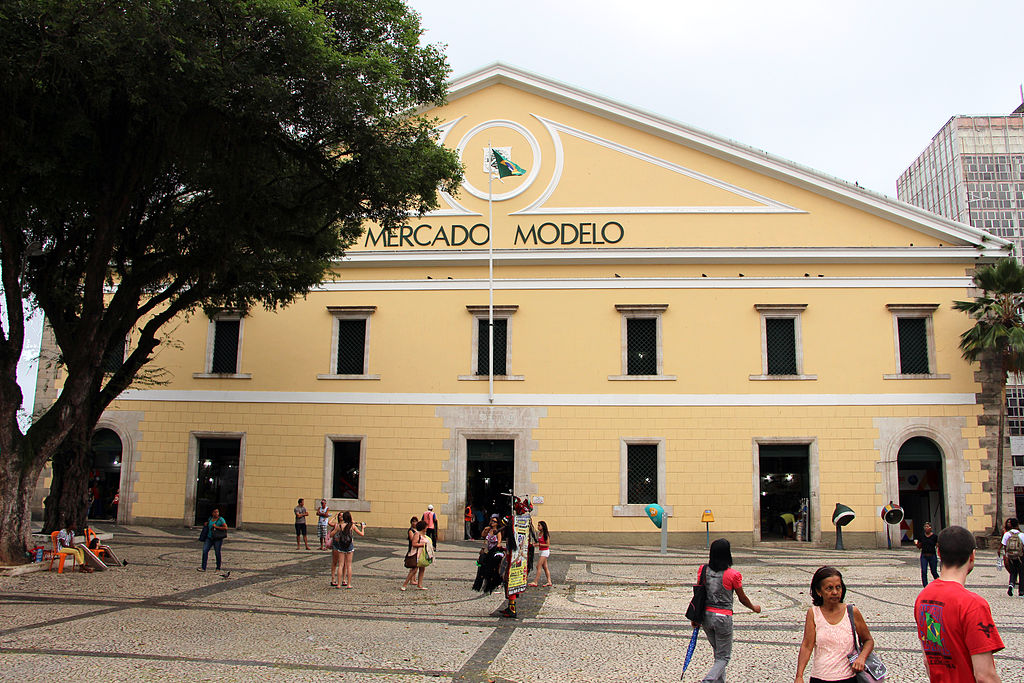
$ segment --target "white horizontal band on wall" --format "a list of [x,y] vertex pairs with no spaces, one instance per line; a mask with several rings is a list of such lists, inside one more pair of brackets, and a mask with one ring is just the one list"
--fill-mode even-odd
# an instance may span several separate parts
[[[495,394],[494,405],[509,406],[662,406],[667,407],[862,406],[933,405],[973,405],[977,401],[974,393],[904,394],[884,394],[559,394]],[[345,404],[399,405],[489,405],[487,394],[455,393],[293,392],[283,391],[129,390],[119,395],[118,400],[133,401],[318,404],[340,405]]]
[[[936,289],[965,289],[972,286],[972,279],[965,277],[912,277],[908,278],[842,277],[811,277],[760,278],[756,277],[703,278],[614,278],[495,279],[495,288],[501,290],[578,290],[693,289],[893,289],[917,288]],[[366,291],[456,291],[461,290],[486,291],[489,285],[487,279],[425,279],[421,280],[349,280],[323,283],[313,291],[343,292]]]
[[[688,264],[697,265],[714,264],[735,265],[749,263],[773,265],[829,263],[841,264],[862,263],[969,263],[980,257],[998,258],[1006,254],[997,250],[973,247],[950,247],[721,247],[671,248],[661,247],[639,248],[499,248],[494,251],[495,264],[577,264],[581,263],[626,264]],[[487,249],[466,249],[438,250],[432,249],[396,250],[350,250],[336,264],[343,267],[348,263],[379,266],[448,264],[459,265],[477,265],[487,262]]]

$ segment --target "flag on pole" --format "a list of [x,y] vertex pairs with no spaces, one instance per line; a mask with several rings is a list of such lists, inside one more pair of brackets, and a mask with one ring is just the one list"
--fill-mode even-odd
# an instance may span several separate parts
[[494,158],[494,163],[500,179],[511,176],[518,176],[525,175],[526,171],[521,167],[505,158],[496,150],[492,148],[491,151]]

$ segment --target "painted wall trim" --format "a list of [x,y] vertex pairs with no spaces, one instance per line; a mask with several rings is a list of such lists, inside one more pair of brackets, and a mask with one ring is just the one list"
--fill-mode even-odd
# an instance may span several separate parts
[[[495,264],[507,265],[522,263],[530,265],[547,264],[693,264],[697,265],[750,263],[780,265],[792,264],[909,263],[969,263],[977,259],[995,260],[1005,255],[1002,251],[965,247],[746,247],[676,248],[667,247],[634,248],[540,248],[494,249]],[[348,264],[391,266],[446,264],[469,266],[487,264],[487,250],[396,250],[350,250],[335,264],[340,268]]]
[[[495,289],[524,291],[535,290],[637,290],[660,289],[670,290],[693,289],[802,289],[922,289],[956,289],[965,290],[971,286],[972,280],[967,277],[819,277],[811,275],[807,277],[726,277],[668,278],[631,278],[627,277],[527,279],[523,278],[495,279]],[[349,280],[323,283],[315,291],[331,292],[384,291],[488,291],[488,280],[473,279],[390,280]]]
[[[508,406],[676,406],[680,407],[739,406],[883,406],[906,405],[975,405],[975,393],[837,394],[768,394],[497,394],[494,404]],[[118,396],[118,401],[156,401],[189,402],[346,404],[399,405],[488,405],[487,393],[403,393],[247,391],[130,390]]]

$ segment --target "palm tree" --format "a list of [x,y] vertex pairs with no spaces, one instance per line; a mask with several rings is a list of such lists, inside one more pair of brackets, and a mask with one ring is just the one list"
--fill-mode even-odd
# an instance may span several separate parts
[[959,345],[963,358],[972,362],[983,358],[993,364],[999,391],[998,435],[996,463],[996,494],[993,535],[1001,533],[1003,505],[1003,483],[1006,410],[1006,389],[1008,373],[1016,373],[1024,369],[1024,269],[1018,261],[1011,257],[977,270],[974,279],[975,286],[984,291],[972,301],[954,301],[954,309],[963,311],[976,320],[974,326],[962,333]]

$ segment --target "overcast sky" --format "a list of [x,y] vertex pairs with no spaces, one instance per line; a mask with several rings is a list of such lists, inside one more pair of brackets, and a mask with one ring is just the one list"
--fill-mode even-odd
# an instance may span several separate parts
[[626,2],[565,0],[488,2],[461,0],[406,0],[422,17],[425,43],[444,43],[454,77],[500,61],[768,152],[894,197],[896,181],[951,115],[1008,114],[1021,103],[1020,85],[1024,78],[1024,0],[969,2],[900,0],[847,2],[783,0],[779,2],[656,0]]

